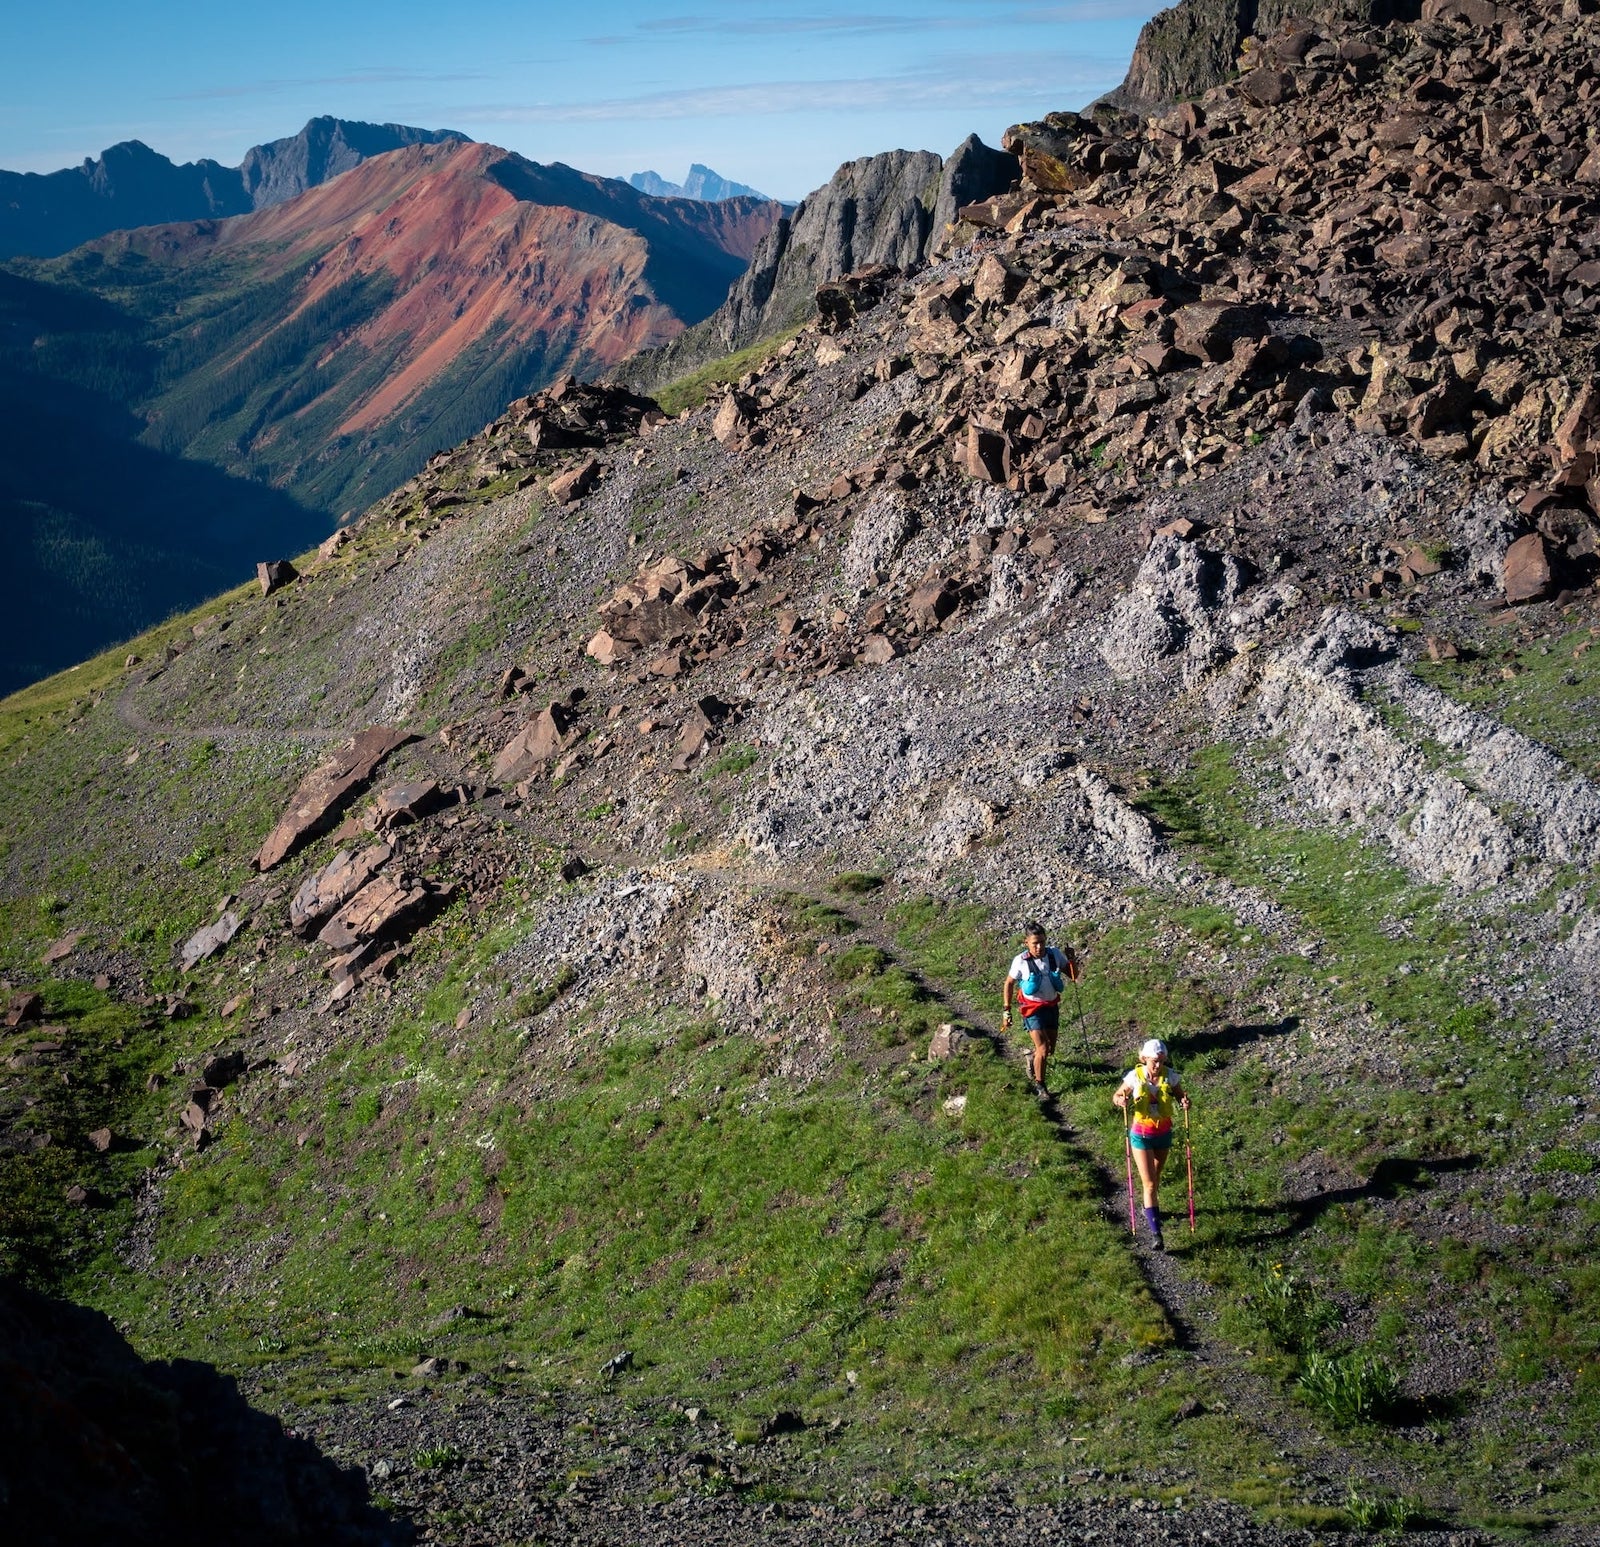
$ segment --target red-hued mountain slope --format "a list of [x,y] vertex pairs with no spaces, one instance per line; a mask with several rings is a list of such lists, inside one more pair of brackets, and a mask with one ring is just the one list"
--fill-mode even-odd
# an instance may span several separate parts
[[415,145],[375,158],[291,201],[247,215],[117,232],[34,272],[143,309],[154,295],[173,299],[158,346],[177,369],[145,406],[154,443],[288,488],[308,503],[335,511],[374,497],[408,477],[428,454],[480,426],[511,399],[569,370],[597,370],[667,340],[712,311],[783,211],[777,203],[743,198],[717,204],[647,197],[623,183],[533,162],[489,145],[451,142]]

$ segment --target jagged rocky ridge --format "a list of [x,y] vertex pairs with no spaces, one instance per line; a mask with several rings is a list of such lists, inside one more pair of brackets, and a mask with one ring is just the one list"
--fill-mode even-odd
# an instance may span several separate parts
[[136,139],[110,147],[97,159],[47,175],[0,171],[0,258],[21,255],[51,258],[111,231],[170,222],[221,218],[260,209],[291,199],[368,159],[408,145],[469,139],[458,131],[421,129],[397,124],[378,125],[324,116],[310,119],[298,134],[252,147],[236,169],[208,159],[177,165]]
[[747,269],[716,313],[663,348],[639,355],[620,369],[616,378],[644,391],[809,318],[818,286],[873,264],[905,269],[922,261],[942,237],[959,207],[1009,188],[1017,172],[1015,158],[986,146],[973,134],[944,162],[934,153],[893,151],[841,165],[829,183],[796,206],[756,250]]
[[1423,13],[1420,0],[1183,0],[1157,14],[1142,27],[1124,82],[1103,100],[1127,109],[1144,110],[1166,106],[1223,84],[1244,67],[1239,51],[1250,41],[1307,25],[1328,25],[1346,32],[1364,26],[1416,20]]

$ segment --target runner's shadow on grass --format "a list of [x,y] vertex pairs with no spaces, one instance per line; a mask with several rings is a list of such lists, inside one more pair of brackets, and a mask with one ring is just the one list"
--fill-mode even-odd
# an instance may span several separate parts
[[1239,1245],[1257,1245],[1291,1238],[1310,1228],[1330,1208],[1370,1200],[1392,1201],[1406,1194],[1426,1190],[1437,1177],[1476,1169],[1483,1162],[1480,1154],[1424,1159],[1391,1156],[1379,1161],[1365,1184],[1328,1190],[1273,1205],[1247,1205],[1225,1206],[1219,1212],[1260,1219],[1286,1219],[1280,1226],[1248,1232],[1236,1238]]
[[1299,1016],[1289,1015],[1277,1021],[1234,1025],[1230,1024],[1211,1030],[1172,1038],[1174,1058],[1180,1062],[1186,1058],[1198,1058],[1213,1052],[1231,1052],[1255,1042],[1291,1035],[1301,1027]]

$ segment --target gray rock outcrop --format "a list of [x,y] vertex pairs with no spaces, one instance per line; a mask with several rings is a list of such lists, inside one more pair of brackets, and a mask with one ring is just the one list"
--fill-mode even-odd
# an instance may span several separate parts
[[258,209],[285,202],[351,169],[367,159],[413,144],[431,144],[470,138],[455,130],[428,130],[394,123],[378,124],[343,120],[324,115],[309,120],[298,134],[256,146],[247,151],[237,172],[250,208]]
[[638,354],[617,370],[616,379],[646,391],[806,319],[814,312],[816,290],[820,285],[873,264],[910,269],[931,254],[958,206],[1007,190],[1018,174],[1017,159],[987,147],[973,134],[945,161],[933,152],[897,150],[844,163],[826,186],[805,198],[757,247],[750,264],[716,312],[663,348]]
[[1297,801],[1337,822],[1354,822],[1381,837],[1401,865],[1421,879],[1477,891],[1509,877],[1520,848],[1515,834],[1494,809],[1446,769],[1433,767],[1424,752],[1395,731],[1365,696],[1363,677],[1369,667],[1382,665],[1394,648],[1392,636],[1377,626],[1340,609],[1331,609],[1320,625],[1266,666],[1256,706],[1256,733],[1281,745],[1283,774]]
[[990,197],[1009,188],[1020,177],[1020,162],[1015,155],[988,146],[975,134],[971,134],[956,149],[944,164],[933,212],[932,233],[933,251],[940,250],[942,238],[954,222],[961,207]]
[[1116,676],[1132,680],[1153,675],[1169,658],[1179,656],[1185,681],[1225,660],[1233,652],[1227,631],[1228,615],[1245,586],[1244,568],[1230,555],[1213,552],[1174,536],[1158,534],[1152,541],[1129,593],[1114,606],[1099,651]]
[[1124,82],[1101,101],[1141,112],[1198,95],[1230,79],[1237,71],[1242,47],[1246,38],[1271,36],[1292,19],[1303,23],[1336,21],[1381,26],[1395,20],[1415,19],[1421,12],[1420,0],[1184,0],[1152,17],[1141,30]]

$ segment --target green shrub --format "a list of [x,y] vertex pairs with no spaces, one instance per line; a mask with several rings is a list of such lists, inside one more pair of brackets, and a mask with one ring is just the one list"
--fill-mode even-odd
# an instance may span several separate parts
[[1540,1173],[1563,1173],[1582,1176],[1592,1174],[1600,1164],[1590,1153],[1565,1146],[1557,1146],[1541,1156],[1534,1166],[1534,1171]]
[[513,1005],[517,1018],[531,1020],[546,1012],[576,981],[577,975],[572,965],[563,963],[552,982],[536,990],[525,991],[517,996]]
[[881,975],[889,966],[891,959],[884,951],[870,944],[859,944],[841,954],[834,963],[833,974],[841,982],[856,981]]
[[759,758],[758,749],[746,744],[736,744],[728,749],[707,768],[706,778],[715,778],[727,774],[741,774],[750,768]]
[[1256,1317],[1274,1343],[1287,1352],[1302,1353],[1315,1348],[1337,1318],[1335,1308],[1320,1297],[1311,1286],[1291,1273],[1286,1273],[1281,1264],[1274,1264],[1263,1272],[1249,1299]]
[[1313,1349],[1306,1355],[1297,1385],[1301,1395],[1343,1427],[1376,1421],[1394,1406],[1399,1394],[1399,1377],[1386,1359],[1357,1350],[1333,1355]]
[[444,1469],[459,1465],[463,1459],[462,1453],[456,1446],[447,1443],[426,1447],[416,1453],[416,1463],[419,1468],[430,1469]]
[[1417,1511],[1410,1501],[1392,1496],[1362,1494],[1352,1481],[1345,1503],[1345,1513],[1353,1530],[1369,1533],[1384,1531],[1403,1531],[1417,1518]]
[[853,933],[860,927],[852,918],[835,908],[823,903],[807,903],[800,911],[800,921],[808,929],[819,933],[835,935]]

